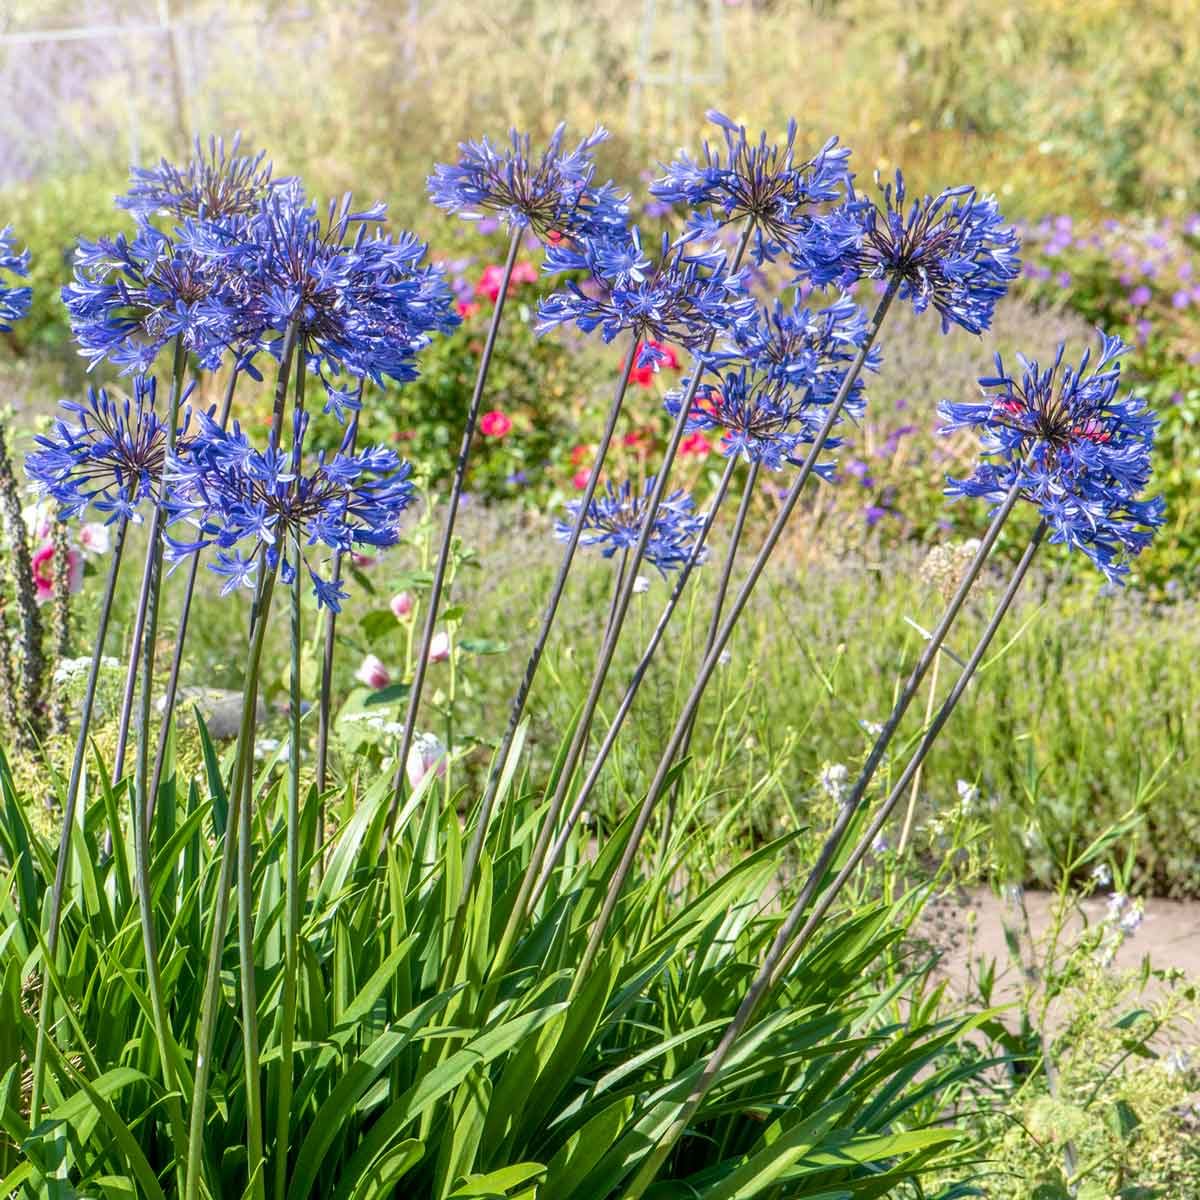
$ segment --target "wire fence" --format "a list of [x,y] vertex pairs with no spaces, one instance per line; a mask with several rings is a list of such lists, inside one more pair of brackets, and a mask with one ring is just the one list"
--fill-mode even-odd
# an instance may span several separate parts
[[[186,144],[196,132],[229,132],[227,106],[230,63],[242,68],[242,80],[264,93],[302,90],[331,40],[340,39],[344,64],[354,64],[357,53],[385,59],[389,78],[400,81],[437,70],[437,54],[428,47],[453,0],[315,0],[254,5],[205,0],[15,0],[0,7],[0,188],[62,173],[153,160],[165,147]],[[620,0],[632,48],[626,120],[637,129],[649,95],[667,115],[690,112],[693,97],[725,79],[723,13],[725,0]],[[581,9],[575,39],[605,36],[587,25],[590,6]],[[534,14],[539,4],[557,5],[564,0],[521,0],[516,9]],[[313,107],[321,105],[313,79]]]

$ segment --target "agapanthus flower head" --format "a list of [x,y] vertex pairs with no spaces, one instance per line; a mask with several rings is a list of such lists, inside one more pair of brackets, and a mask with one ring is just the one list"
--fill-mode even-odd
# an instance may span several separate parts
[[994,306],[1020,272],[1019,239],[1014,229],[1005,225],[994,197],[979,197],[973,187],[959,186],[909,202],[903,176],[897,170],[894,184],[881,185],[882,203],[862,200],[852,194],[846,205],[817,220],[792,257],[802,277],[821,287],[832,282],[845,287],[862,278],[895,280],[900,300],[910,300],[918,314],[931,305],[941,314],[943,333],[954,323],[975,334],[989,327]]
[[229,250],[229,259],[248,292],[244,306],[274,355],[281,358],[287,327],[294,322],[307,367],[322,379],[329,399],[326,408],[341,417],[345,408],[358,408],[358,386],[338,386],[335,377],[343,373],[382,384],[386,377],[401,383],[417,377],[416,357],[436,332],[448,332],[459,323],[452,293],[441,270],[423,263],[427,246],[410,233],[385,234],[380,227],[387,218],[384,204],[356,211],[348,194],[321,219],[315,206],[293,191],[276,192],[263,202]]
[[599,125],[572,149],[563,149],[565,125],[558,125],[540,157],[533,153],[530,135],[511,130],[508,146],[495,146],[487,137],[459,144],[460,157],[455,164],[437,164],[427,184],[431,200],[442,209],[476,221],[491,213],[512,227],[531,230],[540,238],[589,235],[623,228],[628,210],[628,196],[618,191],[611,182],[594,188],[593,149],[609,136]]
[[583,285],[571,278],[563,288],[543,300],[538,309],[537,332],[574,322],[585,334],[598,329],[604,341],[609,343],[624,331],[631,331],[641,343],[636,367],[665,362],[666,354],[655,344],[673,342],[696,351],[718,333],[731,331],[737,324],[754,316],[755,302],[747,293],[746,271],[730,272],[722,252],[691,250],[691,237],[672,242],[665,233],[656,260],[644,251],[637,227],[621,238],[588,238],[577,244],[561,243],[548,248],[544,268],[548,273],[585,271],[588,277]]
[[144,221],[140,221],[132,240],[123,234],[91,242],[81,240],[75,253],[75,281],[61,289],[74,337],[90,369],[106,358],[125,373],[146,374],[164,346],[178,336],[205,369],[214,369],[228,350],[243,350],[256,342],[256,332],[248,327],[243,294],[224,259],[181,244]]
[[3,274],[8,273],[22,278],[28,275],[30,257],[28,249],[18,254],[14,247],[11,225],[0,229],[0,332],[11,332],[12,323],[26,316],[30,306],[32,293],[28,286],[8,286],[3,280]]
[[[811,444],[824,419],[820,406],[814,404],[807,388],[796,388],[779,378],[742,364],[717,371],[714,382],[702,382],[695,390],[687,422],[687,430],[721,433],[717,446],[725,456],[739,455],[767,469],[778,470],[795,459],[803,445]],[[668,393],[664,401],[668,412],[677,418],[689,388],[685,385]],[[835,464],[817,464],[813,469],[823,478],[830,477]],[[823,445],[835,450],[841,442],[832,436]]]
[[187,454],[173,457],[168,465],[170,495],[167,507],[172,526],[189,525],[194,531],[187,539],[176,533],[167,538],[168,556],[173,563],[211,547],[214,556],[208,568],[225,579],[222,594],[255,583],[261,560],[272,570],[279,565],[284,583],[293,581],[292,561],[284,548],[298,547],[319,606],[339,611],[346,592],[306,548],[320,546],[330,555],[391,546],[398,542],[400,517],[413,498],[410,469],[392,450],[380,447],[354,452],[349,428],[338,452],[329,458],[323,451],[310,471],[303,470],[303,447],[309,415],[299,410],[294,417],[292,446],[287,452],[274,446],[259,451],[236,422],[226,431],[208,413],[198,416]]
[[945,420],[943,433],[972,428],[981,432],[983,460],[967,478],[948,480],[946,495],[976,497],[999,503],[1014,485],[1020,485],[1022,497],[1036,506],[1049,527],[1051,540],[1080,550],[1114,582],[1128,573],[1128,560],[1143,550],[1165,518],[1162,498],[1140,499],[1151,479],[1151,454],[1158,420],[1142,398],[1120,394],[1120,357],[1129,348],[1118,338],[1100,334],[1100,352],[1093,367],[1087,350],[1077,366],[1064,365],[1065,346],[1059,345],[1053,364],[1044,370],[1037,362],[1020,357],[1021,379],[1008,375],[998,354],[995,374],[978,380],[985,397],[976,403],[944,403],[939,409]]
[[210,220],[251,215],[272,189],[293,185],[293,178],[273,179],[273,169],[264,152],[240,155],[241,134],[237,132],[232,139],[227,155],[224,138],[209,137],[206,147],[196,136],[192,157],[181,167],[162,158],[156,166],[145,168],[134,166],[130,167],[130,191],[116,200],[119,206],[146,218],[159,212],[177,219],[198,218]]
[[[865,340],[868,322],[865,311],[844,294],[825,308],[808,307],[799,300],[790,307],[777,300],[772,308],[758,308],[754,318],[735,327],[730,348],[712,359],[717,365],[742,360],[769,377],[802,392],[807,404],[828,405],[835,399],[850,365]],[[859,375],[846,402],[847,414],[857,419],[862,413],[863,381]],[[866,370],[878,371],[882,358],[878,347],[873,346],[864,361]]]
[[[615,487],[610,481],[604,491],[594,497],[586,512],[580,537],[582,546],[599,546],[604,557],[611,558],[619,552],[636,547],[644,526],[655,484],[655,476],[646,479],[639,492],[629,480]],[[645,548],[645,558],[664,574],[685,565],[689,560],[695,539],[704,521],[694,511],[694,501],[686,491],[679,489],[663,496],[655,515],[653,529]],[[569,518],[556,521],[555,534],[560,541],[568,539],[579,514],[582,500],[567,503]]]
[[108,524],[121,517],[136,523],[141,521],[142,502],[157,503],[162,472],[167,453],[167,425],[155,410],[156,380],[137,375],[132,398],[112,399],[105,389],[89,389],[86,402],[63,401],[62,407],[75,415],[75,420],[56,418],[51,433],[35,437],[37,448],[26,457],[26,474],[39,490],[57,502],[62,518],[80,517],[89,507],[106,515]]
[[851,179],[848,170],[849,149],[837,147],[837,138],[831,138],[814,157],[797,160],[795,145],[797,126],[794,119],[789,122],[784,144],[770,144],[764,131],[756,143],[747,137],[746,129],[713,109],[706,115],[722,131],[724,149],[705,143],[702,160],[696,161],[684,153],[664,167],[665,175],[649,187],[652,194],[664,202],[689,206],[688,228],[712,237],[724,224],[748,218],[754,219],[753,256],[760,265],[784,251],[791,251],[807,232],[820,206],[841,198]]

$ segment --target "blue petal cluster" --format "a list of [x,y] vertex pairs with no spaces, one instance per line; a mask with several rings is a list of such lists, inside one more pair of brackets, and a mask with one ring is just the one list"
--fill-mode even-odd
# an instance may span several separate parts
[[695,161],[685,154],[664,166],[665,176],[650,185],[650,191],[661,202],[689,206],[688,229],[712,237],[723,225],[746,218],[754,218],[753,256],[757,264],[772,260],[781,252],[794,252],[811,228],[815,207],[839,200],[851,183],[848,169],[849,149],[837,147],[837,138],[831,138],[814,157],[797,162],[795,148],[797,125],[794,119],[789,124],[784,145],[769,144],[764,131],[756,143],[749,140],[745,128],[712,109],[706,116],[723,131],[724,151],[705,142],[702,161]]
[[977,334],[989,327],[995,305],[1019,273],[1019,239],[1014,229],[1005,226],[994,197],[980,198],[969,185],[946,189],[935,197],[925,196],[906,205],[907,196],[902,174],[897,171],[894,183],[882,187],[882,205],[852,196],[845,205],[817,221],[792,258],[799,275],[820,287],[832,283],[845,287],[863,278],[896,280],[900,299],[910,301],[918,314],[931,305],[941,314],[943,333],[953,324]]
[[[12,323],[27,315],[30,305],[32,293],[28,286],[7,286],[0,280],[0,332],[11,332]],[[18,254],[13,247],[13,234],[10,225],[0,229],[0,273],[10,273],[23,278],[28,274],[30,257],[28,250]]]
[[1043,371],[1037,362],[1021,358],[1021,380],[1008,375],[998,354],[995,375],[979,379],[986,399],[976,403],[943,403],[940,407],[945,433],[971,428],[981,432],[983,460],[968,478],[948,480],[946,495],[984,498],[997,503],[1019,482],[1023,497],[1036,506],[1051,530],[1050,540],[1080,550],[1114,582],[1128,573],[1128,560],[1143,550],[1165,518],[1162,498],[1138,499],[1151,480],[1151,453],[1158,420],[1142,398],[1120,395],[1120,357],[1129,348],[1118,338],[1101,334],[1100,354],[1089,372],[1090,350],[1084,353],[1077,367],[1063,364],[1065,347],[1060,344],[1053,364]]
[[167,451],[167,425],[155,412],[156,380],[137,375],[132,399],[112,400],[105,389],[90,389],[85,404],[65,400],[61,406],[77,416],[77,422],[56,418],[51,433],[34,438],[38,449],[27,454],[25,466],[28,477],[43,494],[54,498],[64,519],[80,516],[90,507],[107,515],[107,524],[121,517],[135,523],[141,520],[140,506],[145,499],[157,504],[159,483]]
[[354,453],[349,429],[338,452],[330,459],[322,451],[309,474],[302,471],[302,450],[308,423],[307,413],[296,412],[291,450],[255,448],[236,422],[226,431],[208,414],[200,414],[186,453],[172,458],[168,465],[170,495],[166,505],[171,523],[184,522],[196,530],[188,540],[169,536],[167,555],[174,562],[212,546],[216,554],[208,568],[225,579],[222,594],[255,582],[259,562],[265,559],[270,570],[279,565],[285,583],[293,579],[291,561],[280,553],[288,544],[299,548],[319,606],[338,611],[347,594],[335,579],[322,575],[302,548],[320,545],[332,553],[346,554],[360,547],[385,548],[398,542],[400,516],[414,497],[409,468],[391,449],[377,447]]
[[75,254],[74,281],[61,290],[79,353],[88,360],[89,370],[105,358],[126,373],[147,373],[163,346],[180,335],[186,350],[195,355],[204,369],[215,369],[228,350],[243,354],[257,343],[257,332],[246,323],[245,294],[223,258],[194,248],[201,240],[193,228],[191,239],[180,244],[142,219],[132,240],[123,234],[90,242],[81,239]]
[[653,261],[643,250],[638,228],[619,238],[588,238],[577,244],[562,242],[548,248],[543,269],[549,272],[586,272],[584,283],[569,278],[563,289],[545,298],[538,307],[537,332],[574,322],[585,334],[599,329],[604,342],[610,342],[624,331],[631,331],[642,343],[637,366],[653,365],[665,360],[665,354],[651,342],[676,342],[694,351],[705,345],[714,334],[731,331],[740,323],[754,317],[756,305],[747,291],[747,271],[730,272],[721,251],[689,252],[690,236],[673,243],[664,233],[658,259]]
[[[612,558],[617,552],[635,548],[641,535],[655,484],[655,476],[646,478],[640,494],[628,480],[616,487],[609,481],[604,493],[595,496],[588,508],[583,522],[580,543],[585,546],[601,546],[603,557]],[[664,574],[685,565],[690,557],[695,538],[703,525],[703,518],[695,514],[693,498],[680,488],[663,497],[655,515],[653,530],[646,546],[645,558]],[[567,540],[579,515],[582,501],[574,501],[566,505],[570,520],[557,520],[554,533],[559,540]]]
[[227,244],[222,257],[245,291],[243,314],[275,357],[282,357],[286,327],[294,321],[307,368],[321,378],[328,396],[326,412],[358,408],[358,387],[338,388],[334,377],[344,372],[357,379],[408,381],[417,377],[416,357],[436,332],[450,332],[459,322],[451,290],[441,270],[422,263],[427,247],[411,234],[386,235],[378,228],[386,220],[386,207],[380,204],[355,212],[349,195],[321,221],[316,208],[295,191],[277,191],[261,204],[258,210]]
[[[807,404],[826,406],[834,401],[850,365],[866,338],[868,314],[848,296],[842,295],[825,308],[811,308],[798,301],[790,307],[777,300],[772,308],[758,309],[755,319],[741,323],[733,331],[733,359],[740,358],[772,378],[807,392]],[[859,375],[846,402],[848,414],[858,419],[863,413],[863,380]],[[876,345],[868,353],[863,365],[870,371],[878,371],[882,354]]]
[[224,139],[210,137],[206,149],[199,138],[195,139],[193,156],[182,168],[163,159],[156,166],[145,168],[134,166],[130,168],[130,191],[116,200],[118,206],[144,217],[162,213],[177,219],[199,218],[210,220],[251,215],[274,188],[293,186],[293,178],[274,179],[272,163],[265,161],[265,152],[240,155],[240,134],[235,134],[227,157]]
[[563,150],[564,124],[558,125],[539,159],[532,152],[530,137],[512,129],[508,147],[496,147],[487,137],[459,144],[460,158],[455,164],[437,164],[426,185],[433,203],[468,220],[478,220],[491,211],[512,227],[530,229],[540,237],[553,240],[560,236],[589,236],[622,230],[628,213],[628,196],[609,183],[593,188],[595,168],[592,151],[609,136],[600,125],[572,150]]
[[[867,315],[844,295],[824,309],[809,309],[798,302],[790,308],[777,301],[773,308],[763,308],[733,330],[729,347],[707,356],[706,366],[717,374],[716,382],[703,382],[696,388],[687,429],[723,432],[720,448],[726,455],[738,454],[773,471],[795,458],[801,446],[811,444],[824,420],[824,410],[833,402],[866,335]],[[843,415],[858,420],[865,410],[864,389],[860,375],[845,402]],[[690,383],[685,379],[682,386],[668,393],[664,402],[670,415],[677,417]],[[877,350],[871,350],[865,361],[866,368],[877,370],[881,359]],[[829,477],[833,463],[816,465],[818,475]],[[832,437],[824,445],[833,450],[841,443]]]

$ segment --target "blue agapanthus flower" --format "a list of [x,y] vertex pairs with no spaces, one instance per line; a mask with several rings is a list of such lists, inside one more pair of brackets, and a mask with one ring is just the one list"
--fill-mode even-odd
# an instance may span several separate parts
[[90,242],[81,239],[75,254],[75,280],[61,290],[79,352],[88,360],[89,370],[105,358],[126,373],[146,374],[164,346],[178,336],[205,369],[216,369],[226,352],[242,353],[257,342],[257,331],[248,325],[244,289],[240,289],[224,258],[197,251],[191,243],[182,245],[141,219],[132,240],[123,234]]
[[1101,334],[1100,355],[1089,372],[1090,350],[1084,353],[1078,366],[1063,365],[1065,346],[1059,345],[1053,365],[1043,371],[1037,362],[1020,357],[1021,379],[1008,375],[998,354],[995,374],[978,380],[986,398],[976,403],[944,403],[939,409],[946,422],[943,433],[972,428],[981,432],[983,460],[967,478],[948,480],[946,495],[976,497],[999,503],[1015,484],[1020,484],[1022,497],[1036,506],[1050,529],[1050,540],[1080,550],[1114,582],[1128,573],[1128,561],[1148,544],[1165,517],[1162,498],[1139,499],[1151,479],[1151,453],[1158,420],[1142,398],[1120,395],[1120,356],[1129,349],[1119,338]]
[[323,575],[304,548],[320,546],[332,554],[347,554],[364,546],[376,551],[398,542],[400,517],[414,496],[409,467],[391,449],[376,447],[356,452],[351,449],[352,427],[347,431],[340,450],[329,459],[323,451],[309,474],[302,469],[302,452],[309,416],[298,410],[293,423],[293,443],[288,452],[273,446],[261,451],[254,447],[236,421],[226,431],[208,413],[199,416],[186,453],[172,458],[167,469],[170,493],[166,511],[173,527],[180,523],[194,527],[188,539],[174,534],[167,538],[167,556],[173,563],[211,547],[215,555],[208,568],[225,579],[222,594],[255,583],[260,561],[281,569],[281,578],[289,584],[294,577],[290,558],[281,552],[298,546],[319,606],[338,611],[346,593],[331,572]]
[[282,357],[286,328],[294,321],[308,368],[322,379],[328,396],[327,412],[358,408],[358,386],[338,387],[335,378],[344,372],[356,379],[408,381],[417,377],[416,357],[436,332],[450,332],[459,322],[451,289],[440,269],[422,263],[427,247],[411,234],[385,235],[379,228],[386,219],[386,205],[355,211],[349,194],[321,220],[316,207],[292,190],[273,193],[224,248],[225,261],[247,294],[242,307],[274,356]]
[[636,365],[640,367],[666,361],[665,352],[651,343],[674,342],[695,351],[705,346],[714,334],[729,331],[755,314],[755,301],[747,293],[747,271],[730,272],[721,251],[691,251],[689,237],[673,242],[664,233],[658,258],[653,261],[643,250],[639,229],[619,238],[588,238],[577,244],[560,243],[549,247],[543,269],[549,272],[587,272],[582,284],[573,279],[539,304],[537,332],[574,322],[585,334],[598,329],[604,341],[609,343],[624,331],[631,331],[642,344]]
[[491,212],[512,227],[531,229],[538,237],[553,240],[561,236],[591,235],[623,229],[628,211],[628,195],[618,191],[611,182],[594,188],[595,166],[592,151],[609,136],[600,125],[571,150],[563,150],[564,124],[557,126],[540,158],[533,154],[529,135],[512,130],[508,147],[496,147],[487,137],[459,144],[460,158],[455,164],[437,164],[426,186],[435,205],[470,220],[479,220]]
[[13,246],[13,232],[9,225],[0,230],[0,332],[11,332],[12,323],[24,317],[29,310],[32,294],[28,286],[7,286],[1,278],[5,272],[24,278],[28,273],[30,259],[29,250],[17,254]]
[[28,477],[43,494],[55,499],[64,518],[79,517],[90,507],[106,515],[109,524],[121,517],[138,524],[142,519],[140,509],[144,501],[157,502],[159,485],[167,452],[167,426],[155,410],[156,380],[137,375],[132,398],[112,399],[105,389],[89,389],[86,402],[62,401],[62,407],[76,416],[77,420],[56,419],[51,432],[34,438],[38,449],[27,454],[25,466]]
[[162,158],[156,166],[145,168],[134,166],[130,168],[130,191],[116,200],[119,206],[145,217],[160,213],[177,219],[198,218],[213,220],[252,214],[273,189],[294,185],[293,178],[273,178],[273,168],[263,151],[253,155],[240,153],[240,132],[233,137],[227,156],[224,138],[210,137],[206,148],[197,136],[191,158],[181,167]]
[[753,257],[758,264],[773,260],[780,252],[793,252],[809,230],[819,206],[841,199],[850,182],[848,167],[849,149],[837,147],[837,138],[831,138],[814,157],[797,161],[795,146],[797,123],[790,120],[784,145],[769,144],[764,131],[757,142],[749,141],[745,129],[713,109],[706,116],[723,131],[724,151],[705,142],[702,162],[683,154],[664,168],[665,176],[651,185],[650,192],[664,202],[689,206],[688,228],[709,237],[727,223],[754,218]]
[[943,333],[954,323],[977,335],[989,326],[995,305],[1019,273],[1019,239],[1014,229],[1005,225],[994,197],[979,197],[969,185],[946,189],[935,197],[925,196],[906,205],[907,195],[902,175],[898,170],[894,183],[882,187],[882,205],[852,196],[845,206],[817,220],[792,257],[801,277],[819,286],[835,283],[845,287],[862,278],[898,280],[898,298],[910,301],[918,314],[931,305],[941,314]]
[[[825,308],[811,308],[799,301],[789,307],[777,299],[773,307],[758,309],[754,319],[739,324],[734,330],[729,352],[715,357],[717,364],[742,360],[768,376],[801,391],[809,405],[828,405],[834,401],[850,365],[865,340],[868,322],[865,311],[844,294]],[[859,375],[846,402],[847,414],[858,419],[863,413],[863,380]],[[872,346],[863,364],[867,370],[878,371],[882,359],[878,346]]]
[[[646,479],[639,493],[628,480],[616,487],[609,481],[604,492],[594,497],[586,512],[580,537],[580,545],[599,546],[604,557],[611,558],[619,552],[635,548],[641,536],[655,483],[655,476]],[[685,490],[677,489],[662,498],[655,515],[653,529],[645,550],[645,558],[664,574],[689,562],[695,538],[705,522],[694,511],[694,500]],[[573,501],[566,505],[570,520],[556,520],[555,533],[559,540],[567,540],[579,515],[582,501]]]

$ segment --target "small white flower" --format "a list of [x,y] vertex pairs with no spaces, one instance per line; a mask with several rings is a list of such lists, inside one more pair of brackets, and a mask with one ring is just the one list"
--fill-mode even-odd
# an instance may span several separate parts
[[885,854],[891,849],[890,844],[886,836],[881,831],[874,839],[872,843],[872,853],[878,856]]
[[639,574],[634,581],[632,591],[634,595],[640,595],[648,592],[650,586],[650,582],[648,578]]
[[446,747],[433,733],[417,733],[408,753],[405,766],[407,778],[411,787],[416,789],[430,772],[434,770],[438,777],[444,777],[446,770]]
[[728,666],[732,659],[731,652],[727,649],[723,649],[719,655],[717,661],[717,665],[722,668]]
[[1169,1075],[1176,1076],[1187,1073],[1191,1066],[1191,1057],[1188,1052],[1178,1048],[1172,1048],[1162,1061],[1163,1070]]
[[1104,862],[1094,867],[1091,873],[1091,877],[1099,887],[1108,887],[1112,882],[1112,874],[1110,866]]
[[831,800],[840,801],[845,790],[846,782],[848,778],[848,769],[845,764],[835,763],[823,766],[820,772],[819,779],[820,787]]
[[877,736],[883,731],[883,727],[882,723],[864,720],[859,720],[860,727],[868,734],[872,736]]
[[979,788],[959,778],[956,785],[961,811],[965,814],[970,812],[974,808],[979,796]]
[[110,535],[108,527],[101,523],[86,523],[80,526],[78,533],[78,541],[81,548],[88,557],[101,556],[109,552],[110,546]]

